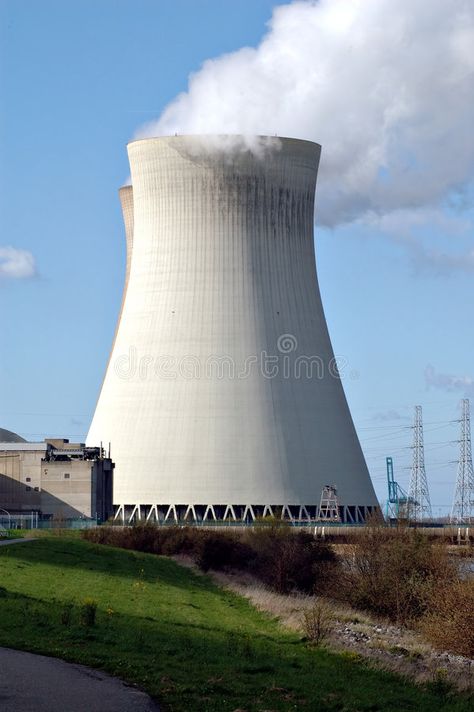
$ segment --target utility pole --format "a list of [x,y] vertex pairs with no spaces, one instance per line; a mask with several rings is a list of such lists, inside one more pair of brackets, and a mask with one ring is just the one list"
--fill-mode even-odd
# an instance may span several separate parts
[[432,519],[432,513],[424,460],[424,442],[423,431],[422,410],[422,406],[415,406],[415,416],[413,429],[414,433],[413,442],[413,459],[409,491],[409,520],[415,523],[420,523],[425,519]]
[[471,446],[470,409],[469,399],[462,399],[462,406],[461,428],[460,447],[460,454],[458,463],[457,476],[450,519],[451,523],[464,524],[470,524],[474,523],[474,477]]

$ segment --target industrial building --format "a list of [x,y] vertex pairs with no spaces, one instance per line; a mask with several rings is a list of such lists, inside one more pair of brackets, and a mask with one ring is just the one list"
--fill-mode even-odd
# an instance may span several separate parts
[[109,457],[105,457],[100,447],[88,447],[79,443],[71,443],[66,439],[48,439],[43,442],[28,442],[11,432],[0,429],[0,508],[11,514],[30,512],[36,512],[43,518],[62,520],[84,518],[105,521],[113,514],[112,496],[113,486],[113,463]]
[[128,146],[132,184],[120,192],[126,230],[127,256],[125,287],[113,344],[87,443],[110,442],[115,461],[114,500],[117,515],[125,520],[145,518],[151,520],[250,519],[269,514],[309,520],[318,517],[322,491],[329,483],[337,493],[341,521],[360,522],[379,506],[348,407],[327,328],[317,280],[313,238],[314,203],[320,146],[309,141],[272,137],[255,138],[259,151],[248,150],[243,137],[173,136],[132,141]]

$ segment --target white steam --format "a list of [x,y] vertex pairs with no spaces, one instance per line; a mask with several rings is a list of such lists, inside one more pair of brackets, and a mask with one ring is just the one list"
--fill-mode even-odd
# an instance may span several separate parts
[[372,214],[385,215],[393,211],[439,205],[453,192],[462,192],[473,178],[474,157],[474,3],[470,0],[321,0],[317,2],[297,2],[275,8],[268,31],[257,48],[246,48],[205,62],[200,70],[190,77],[188,91],[178,96],[156,121],[141,128],[135,137],[181,134],[275,134],[312,140],[322,144],[323,149],[317,195],[317,223],[333,226]]

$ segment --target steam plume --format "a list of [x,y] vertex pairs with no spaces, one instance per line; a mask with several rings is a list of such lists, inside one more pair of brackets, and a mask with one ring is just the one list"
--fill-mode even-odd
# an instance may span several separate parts
[[473,176],[474,154],[474,4],[468,0],[321,0],[317,2],[296,2],[275,8],[267,33],[256,48],[247,47],[205,62],[199,71],[190,76],[188,91],[175,97],[158,120],[139,129],[137,137],[178,134],[275,134],[313,140],[323,145],[318,194],[317,222],[331,227],[370,215],[385,215],[397,210],[410,210],[441,205],[452,193],[465,191]]

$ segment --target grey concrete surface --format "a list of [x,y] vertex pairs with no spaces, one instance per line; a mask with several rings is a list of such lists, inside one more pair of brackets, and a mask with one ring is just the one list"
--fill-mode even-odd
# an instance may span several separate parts
[[10,649],[0,648],[0,710],[11,712],[113,712],[158,712],[159,708],[145,693],[99,671],[79,665],[67,663],[61,660]]
[[10,545],[13,544],[17,544],[34,541],[38,540],[35,538],[18,538],[16,539],[10,539],[0,540],[0,546]]

